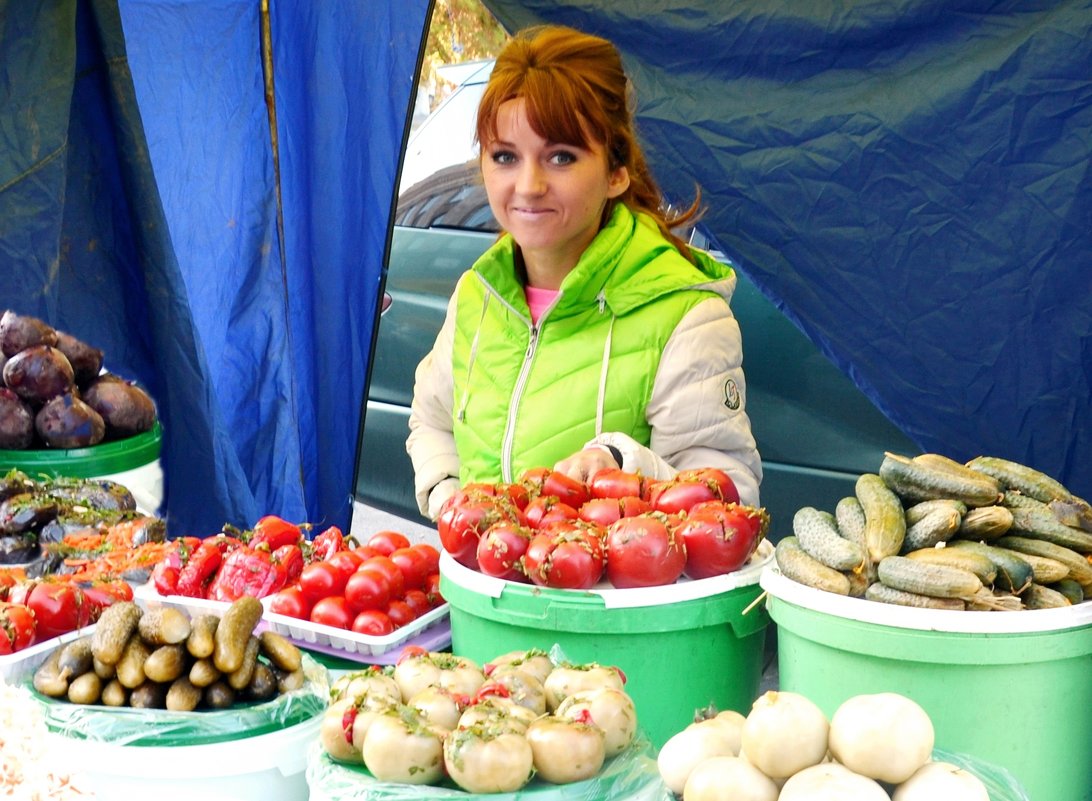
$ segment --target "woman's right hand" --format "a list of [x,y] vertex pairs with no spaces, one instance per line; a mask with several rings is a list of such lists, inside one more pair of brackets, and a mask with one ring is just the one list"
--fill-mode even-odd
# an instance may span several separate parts
[[620,466],[606,447],[590,446],[558,462],[553,469],[581,482],[587,483],[598,471],[609,468],[620,468]]

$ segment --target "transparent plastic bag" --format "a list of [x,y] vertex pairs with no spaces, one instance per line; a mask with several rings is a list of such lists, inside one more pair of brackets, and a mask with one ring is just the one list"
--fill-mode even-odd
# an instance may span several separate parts
[[603,768],[595,778],[570,784],[554,785],[535,779],[517,792],[480,795],[465,792],[449,781],[437,786],[388,783],[378,781],[361,765],[350,765],[334,762],[317,742],[309,750],[306,775],[312,801],[432,801],[484,799],[491,801],[628,801],[672,801],[673,797],[660,778],[650,742],[640,732],[632,745],[624,751],[606,762]]
[[47,727],[52,732],[66,737],[124,746],[195,746],[240,739],[283,729],[303,722],[321,714],[327,705],[329,694],[329,681],[326,669],[304,652],[303,663],[305,681],[302,687],[267,701],[248,705],[238,704],[229,709],[183,712],[74,704],[44,696],[33,690],[32,679],[27,679],[27,686],[40,704]]
[[936,749],[933,754],[933,761],[950,763],[970,772],[982,781],[989,793],[990,801],[1030,801],[1029,797],[1024,789],[1010,772],[1003,768],[969,755],[950,752]]

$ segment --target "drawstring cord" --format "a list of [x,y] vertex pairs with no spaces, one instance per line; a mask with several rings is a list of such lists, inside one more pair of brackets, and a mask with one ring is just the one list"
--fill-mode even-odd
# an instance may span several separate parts
[[480,337],[490,298],[490,293],[486,291],[483,295],[483,301],[480,319],[472,342],[468,361],[465,387],[457,414],[457,419],[461,422],[465,422],[466,409],[468,404],[472,373],[476,358]]
[[[603,430],[603,422],[606,386],[611,349],[612,337],[615,317],[612,313],[605,341],[601,367],[596,410],[595,436],[599,437]],[[604,295],[601,291],[597,297],[600,313],[605,313],[606,300]]]

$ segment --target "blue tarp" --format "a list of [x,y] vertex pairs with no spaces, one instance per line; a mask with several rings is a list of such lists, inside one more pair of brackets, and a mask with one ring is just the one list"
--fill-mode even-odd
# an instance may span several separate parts
[[[166,509],[175,532],[201,535],[266,514],[348,525],[357,438],[393,191],[428,2],[275,0],[269,4],[276,138],[271,137],[262,56],[261,4],[242,0],[119,0],[0,1],[0,306],[40,317],[104,349],[110,369],[144,384],[157,400],[165,428]],[[670,197],[689,200],[697,183],[708,206],[706,231],[780,308],[919,446],[961,459],[987,452],[1036,466],[1085,495],[1092,495],[1092,181],[1092,10],[1088,2],[871,2],[828,4],[621,1],[606,3],[486,2],[510,29],[541,21],[568,23],[617,41],[637,85],[640,127],[656,173]]]
[[[260,4],[241,0],[67,0],[51,3],[3,2],[0,137],[0,307],[40,317],[104,350],[108,369],[142,383],[156,399],[165,430],[163,465],[172,534],[209,534],[226,522],[245,527],[270,511],[294,519],[348,526],[359,423],[394,186],[427,10],[424,0],[399,2],[282,0],[271,4],[270,35],[276,112],[276,149],[270,131],[262,57]],[[284,234],[278,227],[276,167],[280,178]]]
[[963,460],[983,453],[1009,458],[1037,467],[1084,496],[1092,496],[1092,4],[1086,1],[1010,2],[913,0],[842,3],[766,3],[717,0],[597,3],[544,0],[486,0],[503,24],[512,29],[545,22],[566,24],[606,36],[618,44],[636,85],[640,128],[653,169],[669,197],[689,201],[698,183],[709,208],[704,227],[719,246],[918,446]]

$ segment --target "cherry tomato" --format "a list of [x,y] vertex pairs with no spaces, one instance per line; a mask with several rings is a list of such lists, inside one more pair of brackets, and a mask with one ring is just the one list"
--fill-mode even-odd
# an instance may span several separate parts
[[403,601],[413,610],[415,619],[420,617],[430,611],[432,607],[428,597],[424,591],[420,589],[411,589],[406,591]]
[[681,575],[686,562],[686,554],[684,541],[669,526],[667,516],[651,513],[634,517],[622,518],[608,528],[606,537],[607,555],[606,573],[611,585],[620,588],[657,586],[674,583]]
[[387,557],[396,564],[403,573],[405,590],[420,589],[424,584],[425,580],[430,572],[426,556],[410,547],[396,549]]
[[622,498],[630,496],[643,497],[645,490],[646,481],[643,475],[625,471],[619,468],[605,468],[594,474],[590,480],[588,486],[592,498]]
[[379,570],[386,576],[389,588],[389,596],[392,600],[403,597],[405,586],[405,580],[401,570],[389,557],[377,556],[367,560],[357,569]]
[[366,560],[374,556],[381,555],[379,552],[370,546],[366,545],[361,545],[352,549],[352,552],[360,556],[362,560]]
[[310,604],[314,605],[323,598],[340,595],[343,593],[348,577],[341,572],[337,567],[325,561],[319,561],[304,566],[300,575],[299,584],[304,596]]
[[410,547],[423,556],[428,568],[427,573],[437,573],[439,566],[439,560],[440,554],[436,547],[428,543],[416,543]]
[[351,551],[339,551],[324,561],[333,565],[348,579],[359,567],[365,561],[362,556]]
[[406,625],[416,619],[417,616],[411,606],[403,600],[392,600],[389,605],[386,612],[392,623],[396,629]]
[[352,612],[356,614],[364,610],[384,610],[390,601],[390,582],[385,571],[378,568],[371,569],[360,569],[350,576],[345,586],[345,597]]
[[384,636],[393,632],[395,627],[389,616],[385,612],[377,610],[363,610],[352,621],[351,630],[356,633],[369,636]]
[[425,592],[432,608],[440,606],[446,602],[441,593],[440,588],[440,577],[439,572],[429,575],[426,581]]
[[388,556],[395,550],[402,548],[409,547],[410,543],[406,536],[396,531],[384,530],[376,533],[369,538],[365,544],[384,556]]
[[323,598],[316,602],[311,610],[310,621],[317,624],[330,626],[343,629],[350,629],[354,618],[344,597],[339,595],[335,595]]
[[310,620],[311,605],[304,596],[299,586],[295,585],[284,588],[270,596],[269,609],[273,613],[303,620]]

